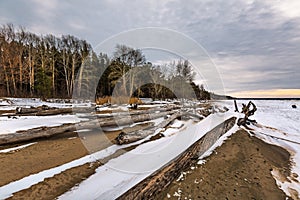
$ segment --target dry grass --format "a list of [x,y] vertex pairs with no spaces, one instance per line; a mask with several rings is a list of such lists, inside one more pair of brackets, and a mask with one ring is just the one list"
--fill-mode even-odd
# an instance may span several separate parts
[[106,103],[117,104],[140,104],[144,103],[139,99],[140,98],[134,97],[129,98],[125,96],[114,97],[108,96],[104,96],[106,97],[97,98],[96,100],[96,104],[98,105],[102,105]]

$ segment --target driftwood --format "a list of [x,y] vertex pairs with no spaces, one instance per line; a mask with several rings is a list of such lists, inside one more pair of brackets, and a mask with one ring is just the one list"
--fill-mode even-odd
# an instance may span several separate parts
[[64,124],[63,126],[49,127],[41,127],[23,131],[19,131],[15,133],[8,134],[4,134],[0,135],[0,145],[9,144],[13,143],[22,142],[30,140],[39,138],[48,137],[69,131],[75,131],[76,129],[75,125],[73,124]]
[[15,133],[7,134],[0,134],[0,145],[21,142],[39,138],[48,137],[63,133],[67,131],[74,131],[78,129],[92,129],[102,127],[115,126],[126,125],[131,124],[135,122],[140,122],[147,121],[158,118],[173,114],[175,111],[169,111],[167,112],[155,113],[153,114],[137,115],[126,117],[114,118],[102,119],[103,120],[96,119],[78,123],[76,124],[65,124],[60,126],[50,127],[41,127],[23,131],[19,131]]
[[66,114],[74,112],[72,110],[72,108],[59,108],[61,109],[45,110],[44,110],[37,112],[36,116],[46,116],[51,115]]
[[145,110],[139,110],[127,112],[126,111],[122,112],[118,112],[114,113],[114,112],[106,114],[102,114],[98,115],[96,114],[98,118],[114,117],[118,117],[132,115],[136,115],[151,114],[155,113],[162,112],[172,111],[180,109],[180,107],[176,106],[170,106],[168,107],[152,108]]
[[[254,115],[254,114],[257,110],[257,108],[255,104],[251,101],[247,104],[248,105],[243,104],[242,113],[246,114],[245,115],[244,118],[239,118],[237,124],[239,126],[243,126],[249,129],[249,128],[246,126],[250,124],[250,122],[257,122],[254,120],[249,119],[250,116]],[[252,105],[252,109],[251,107]]]
[[187,169],[198,161],[198,157],[206,151],[224,134],[234,126],[236,119],[237,118],[233,117],[216,126],[213,130],[212,130],[207,133],[200,139],[193,144],[185,151],[162,168],[151,175],[130,189],[118,198],[118,200],[147,199],[156,199],[156,195],[162,191],[173,181],[179,176],[181,172]]
[[234,100],[235,111],[233,112],[239,112],[239,111],[236,100]]
[[185,116],[191,116],[197,118],[201,120],[204,118],[198,115],[186,112],[178,112],[176,113],[175,113],[165,120],[158,125],[147,130],[138,130],[133,132],[127,133],[129,132],[123,132],[123,131],[117,136],[116,141],[119,145],[131,143],[142,139],[154,133],[155,133],[156,130],[160,128],[164,128],[168,125],[173,121],[178,118]]
[[36,113],[40,110],[37,108],[32,108],[34,107],[29,108],[21,107],[17,107],[16,110],[16,114],[27,114],[31,113],[29,114],[34,113]]
[[196,111],[201,115],[205,116],[205,117],[209,116],[212,112],[211,113],[210,109],[204,109]]
[[154,126],[156,124],[153,122],[145,122],[147,123],[138,124],[132,127],[124,127],[122,130],[122,132],[127,133],[133,132],[135,131],[149,129],[149,128]]
[[52,108],[43,106],[41,107],[36,108],[34,107],[29,108],[21,107],[17,107],[15,113],[15,115],[9,115],[12,116],[26,116],[30,115],[30,116],[34,115],[35,116],[44,116],[53,115],[64,114],[71,113],[73,112],[72,108]]
[[89,107],[84,107],[66,108],[59,108],[44,106],[43,106],[35,108],[35,107],[28,108],[22,107],[17,107],[15,111],[15,113],[13,113],[2,115],[1,116],[13,117],[16,116],[46,116],[63,114],[80,113],[91,113],[95,110],[93,108]]

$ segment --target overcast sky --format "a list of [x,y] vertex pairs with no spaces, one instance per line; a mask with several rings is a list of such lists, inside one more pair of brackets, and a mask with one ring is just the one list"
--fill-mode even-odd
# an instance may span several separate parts
[[28,30],[40,34],[52,33],[56,35],[71,34],[88,41],[95,47],[108,38],[121,32],[136,28],[151,27],[160,27],[178,31],[188,36],[203,46],[217,67],[223,80],[226,93],[230,95],[241,96],[289,96],[300,97],[300,0],[294,0],[185,0],[181,1],[173,0],[134,0],[130,1],[110,0],[91,0],[87,1],[71,0],[60,1],[56,0],[0,0],[0,24],[11,23],[24,26]]

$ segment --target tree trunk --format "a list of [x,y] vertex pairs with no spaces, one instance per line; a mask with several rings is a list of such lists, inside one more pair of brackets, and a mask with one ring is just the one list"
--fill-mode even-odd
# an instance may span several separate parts
[[83,62],[85,62],[83,58],[82,60],[82,64],[81,64],[78,76],[78,82],[77,93],[78,97],[81,97],[81,93],[82,83],[83,75],[84,67],[85,63]]
[[52,96],[55,97],[56,95],[55,80],[55,59],[53,55],[52,60]]
[[121,95],[128,96],[127,92],[126,81],[126,67],[125,66],[121,66],[123,67],[122,70],[122,80],[123,84],[124,94]]
[[19,56],[19,81],[20,85],[19,90],[20,88],[19,94],[24,95],[22,94],[23,86],[23,70],[22,55],[23,53],[21,52]]
[[71,74],[72,72],[71,77],[70,92],[71,95],[72,93],[74,88],[75,78],[75,74],[76,60],[76,55],[74,52],[74,55],[72,57],[72,67]]
[[31,97],[33,96],[34,80],[34,69],[32,61],[32,53],[30,48],[29,50],[28,57],[29,73],[29,79],[30,93]]
[[70,97],[70,80],[71,82],[70,78],[69,71],[68,71],[69,59],[67,54],[64,49],[63,54],[63,63],[65,79],[67,92],[67,96]]
[[13,65],[10,59],[9,63],[9,67],[10,67],[12,82],[13,86],[13,94],[15,97],[17,90],[15,78],[14,72]]
[[6,85],[7,96],[10,96],[10,88],[9,79],[7,73],[5,64],[4,66],[3,64],[5,77]]

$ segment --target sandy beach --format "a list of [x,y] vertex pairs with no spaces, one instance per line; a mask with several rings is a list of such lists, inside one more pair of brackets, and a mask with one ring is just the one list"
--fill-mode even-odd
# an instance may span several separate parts
[[[283,178],[290,175],[290,154],[283,148],[268,144],[254,137],[249,136],[247,132],[241,130],[234,134],[221,146],[216,149],[210,157],[206,158],[204,164],[199,164],[184,172],[185,175],[172,183],[167,189],[154,199],[244,199],[285,199],[286,195],[277,186],[275,180],[271,175],[271,171],[275,170],[279,171]],[[0,154],[1,158],[1,174],[6,174],[1,180],[1,186],[10,182],[46,169],[57,166],[88,154],[87,151],[79,138],[68,139],[75,133],[68,133],[61,137],[56,137],[45,141],[41,141],[31,146],[17,151],[4,154]],[[52,199],[64,193],[94,173],[96,168],[103,164],[100,162],[92,162],[69,169],[29,188],[16,193],[9,199]],[[35,162],[38,158],[39,162]]]
[[[287,177],[290,173],[290,154],[284,149],[280,147],[268,144],[260,140],[255,137],[251,137],[246,131],[240,130],[234,134],[221,146],[216,149],[210,157],[206,158],[204,163],[193,167],[184,172],[185,175],[172,183],[157,199],[270,199],[274,200],[289,199],[277,186],[275,180],[272,176],[271,171],[275,170],[279,171],[283,178]],[[296,194],[294,199],[297,199]]]

